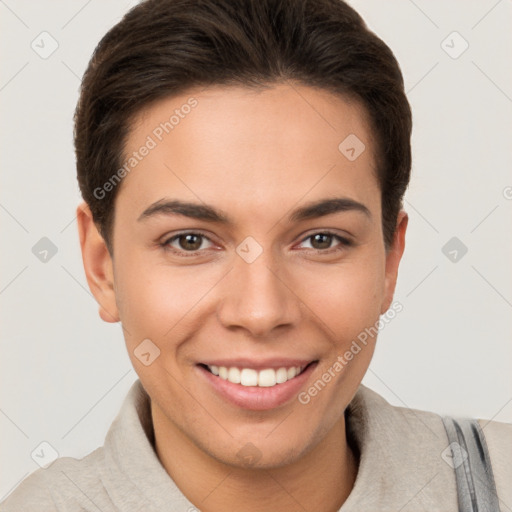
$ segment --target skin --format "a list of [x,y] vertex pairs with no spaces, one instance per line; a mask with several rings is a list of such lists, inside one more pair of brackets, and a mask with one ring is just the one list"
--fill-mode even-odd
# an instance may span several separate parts
[[[196,363],[217,357],[298,357],[319,362],[301,390],[308,390],[366,328],[374,325],[391,305],[408,222],[405,211],[399,213],[393,245],[386,251],[383,240],[380,191],[375,174],[374,143],[364,110],[359,104],[319,89],[289,83],[258,91],[240,87],[210,87],[160,101],[147,108],[136,118],[126,145],[127,155],[139,148],[156,127],[192,96],[199,104],[123,179],[116,202],[112,258],[85,203],[78,207],[77,215],[84,266],[89,286],[99,305],[102,320],[122,323],[130,359],[150,397],[157,453],[164,467],[190,501],[203,511],[234,510],[308,510],[337,511],[349,494],[356,478],[358,461],[346,440],[344,411],[354,395],[371,361],[376,339],[372,339],[306,406],[294,399],[272,410],[248,411],[227,402],[199,377]],[[177,215],[162,214],[138,220],[144,210],[163,198],[205,203],[223,211],[234,223],[228,226]],[[286,220],[291,210],[313,201],[335,197],[347,197],[365,205],[371,215],[351,210],[293,223]],[[350,134],[355,134],[367,147],[355,161],[349,161],[337,147]],[[161,246],[172,236],[183,231],[200,232],[195,255],[188,257],[186,241],[174,239],[172,245],[181,255]],[[148,337],[161,351],[150,366],[143,365],[133,352]],[[250,235],[264,251],[250,264],[235,252],[240,243]],[[255,446],[260,460],[247,464],[237,454],[248,442]],[[347,247],[335,237],[322,243],[310,237],[327,229],[353,242]]]

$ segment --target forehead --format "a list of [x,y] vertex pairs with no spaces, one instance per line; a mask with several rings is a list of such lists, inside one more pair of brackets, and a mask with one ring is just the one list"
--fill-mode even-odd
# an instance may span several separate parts
[[250,211],[278,215],[283,209],[301,201],[309,202],[319,198],[343,195],[364,203],[371,209],[380,209],[380,195],[375,171],[374,144],[365,109],[358,102],[318,89],[290,83],[257,90],[241,87],[213,87],[192,89],[185,93],[156,102],[139,114],[132,126],[125,148],[124,163],[132,159],[133,164],[123,181],[119,200],[129,199],[135,213],[139,213],[152,203],[166,197],[179,198],[211,204],[225,211],[229,208],[241,215]]

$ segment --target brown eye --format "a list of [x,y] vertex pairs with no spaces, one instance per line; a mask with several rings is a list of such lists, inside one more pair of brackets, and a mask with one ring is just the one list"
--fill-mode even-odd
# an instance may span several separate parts
[[193,256],[196,252],[198,253],[205,248],[203,243],[206,242],[206,248],[208,248],[207,244],[212,242],[205,236],[199,233],[189,232],[178,234],[170,238],[161,245],[165,248],[171,250],[176,253],[192,253]]
[[178,239],[180,248],[181,248],[187,251],[192,251],[197,250],[201,247],[202,241],[202,236],[195,234],[186,234],[182,235],[179,235]]
[[334,236],[326,233],[318,233],[311,236],[311,244],[313,248],[318,249],[326,249],[330,248]]
[[351,241],[345,238],[330,232],[318,232],[308,236],[303,240],[302,244],[307,243],[309,244],[309,248],[319,252],[324,253],[346,249],[352,245]]

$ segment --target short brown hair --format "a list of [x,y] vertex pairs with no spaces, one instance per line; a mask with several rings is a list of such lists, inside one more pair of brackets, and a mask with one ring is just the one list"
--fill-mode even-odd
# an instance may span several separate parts
[[412,117],[399,66],[390,48],[368,28],[359,14],[342,0],[146,0],[130,10],[102,39],[96,48],[83,78],[80,98],[75,113],[75,141],[78,180],[82,196],[91,209],[94,220],[111,253],[115,200],[119,186],[99,198],[97,192],[122,165],[124,148],[132,119],[153,101],[182,93],[195,86],[225,85],[263,86],[289,80],[308,86],[313,86],[347,97],[357,98],[369,116],[376,145],[376,165],[382,200],[382,226],[386,249],[391,245],[402,200],[410,178]]

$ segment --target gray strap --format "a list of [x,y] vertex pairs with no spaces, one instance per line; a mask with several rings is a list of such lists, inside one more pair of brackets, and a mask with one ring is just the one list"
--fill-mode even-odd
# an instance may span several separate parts
[[491,463],[484,435],[477,420],[471,419],[456,419],[448,417],[443,417],[443,423],[446,430],[451,449],[452,461],[456,478],[459,508],[459,512],[496,512],[500,511]]

